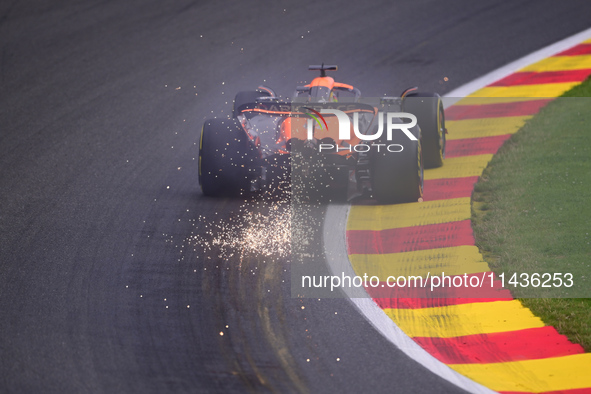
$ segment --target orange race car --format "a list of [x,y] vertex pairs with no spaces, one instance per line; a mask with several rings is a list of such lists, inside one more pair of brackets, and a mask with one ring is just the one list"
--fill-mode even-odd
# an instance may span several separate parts
[[[292,99],[279,99],[272,89],[260,85],[256,90],[240,92],[235,97],[232,117],[207,120],[203,125],[199,147],[199,180],[203,193],[208,196],[240,195],[265,190],[284,189],[313,191],[319,196],[346,197],[351,190],[375,199],[380,203],[396,203],[417,201],[423,194],[423,168],[441,167],[445,153],[445,118],[441,97],[434,93],[420,93],[416,87],[405,90],[400,97],[362,98],[359,90],[351,85],[335,82],[333,78],[326,75],[326,71],[337,71],[337,66],[321,65],[308,67],[321,73],[309,85],[297,87]],[[349,187],[351,182],[356,184],[355,188]]]

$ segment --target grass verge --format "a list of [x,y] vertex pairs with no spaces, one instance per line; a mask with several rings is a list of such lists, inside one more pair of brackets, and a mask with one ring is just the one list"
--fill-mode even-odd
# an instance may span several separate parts
[[[572,273],[574,282],[579,289],[587,289],[585,297],[591,296],[591,80],[589,79],[546,106],[517,133],[510,138],[493,158],[475,187],[473,198],[472,222],[477,245],[484,255],[492,270],[498,274],[504,272],[506,277],[514,273]],[[553,297],[569,297],[569,289],[563,287],[547,292],[537,291],[533,293],[509,287],[517,297],[521,296],[520,301],[547,324],[552,325],[573,342],[581,344],[587,351],[591,351],[591,298],[548,298]]]

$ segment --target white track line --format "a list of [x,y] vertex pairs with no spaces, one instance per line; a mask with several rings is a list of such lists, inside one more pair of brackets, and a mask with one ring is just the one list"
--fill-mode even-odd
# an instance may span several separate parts
[[446,108],[452,105],[460,99],[464,97],[523,68],[551,56],[591,38],[591,28],[581,32],[550,45],[499,68],[487,74],[461,86],[446,94],[445,97],[448,98],[444,103]]
[[[463,389],[473,393],[493,393],[495,392],[477,383],[458,373],[432,356],[409,337],[381,310],[365,292],[365,298],[355,298],[360,296],[359,289],[354,293],[347,293],[348,298],[359,311],[380,334],[411,358],[435,374]],[[591,38],[591,28],[525,56],[468,83],[454,90],[446,95],[445,106],[450,106],[461,98],[513,73],[522,68],[558,53],[590,38]],[[328,206],[324,223],[323,238],[326,258],[333,275],[344,275],[355,276],[354,271],[348,258],[346,243],[346,226],[350,205],[332,205]]]

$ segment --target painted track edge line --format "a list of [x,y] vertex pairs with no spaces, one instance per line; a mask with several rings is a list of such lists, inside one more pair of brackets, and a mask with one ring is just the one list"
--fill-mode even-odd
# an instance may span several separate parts
[[568,48],[580,43],[586,39],[591,38],[591,28],[590,28],[540,49],[512,62],[509,63],[457,88],[446,94],[443,101],[445,109],[454,104],[462,98],[467,96],[475,91],[485,87],[492,83],[504,78],[517,71],[527,66],[557,54]]
[[[382,336],[412,359],[436,375],[465,390],[474,393],[490,394],[495,392],[455,371],[435,358],[414,341],[397,326],[369,296],[363,288],[355,288],[345,292],[348,299],[355,307]],[[356,275],[348,257],[346,245],[346,233],[342,231],[334,231],[335,228],[345,229],[351,205],[338,205],[330,204],[327,208],[323,228],[323,241],[327,263],[333,275],[341,276],[343,272],[351,277]]]

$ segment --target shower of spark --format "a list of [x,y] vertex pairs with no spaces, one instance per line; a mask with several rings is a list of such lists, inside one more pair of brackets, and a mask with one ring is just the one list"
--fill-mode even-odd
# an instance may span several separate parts
[[207,251],[213,251],[218,254],[218,258],[229,258],[237,256],[241,259],[246,256],[287,257],[291,254],[291,239],[292,221],[290,205],[283,202],[266,203],[259,200],[256,212],[252,203],[243,204],[240,208],[238,213],[233,219],[212,221],[202,216],[198,218],[202,228],[205,227],[204,235],[194,235],[189,238],[190,243],[201,246]]
[[256,200],[246,200],[230,219],[211,220],[211,216],[198,218],[200,234],[188,237],[189,243],[202,248],[205,253],[216,255],[221,259],[237,257],[241,260],[246,257],[289,258],[294,250],[292,242],[298,242],[295,249],[299,250],[306,247],[309,235],[313,233],[312,228],[318,225],[317,221],[310,213],[308,208],[312,206],[308,194],[315,185],[301,170],[296,181],[288,182],[288,187],[276,187],[281,191],[279,195],[271,189],[263,191]]

